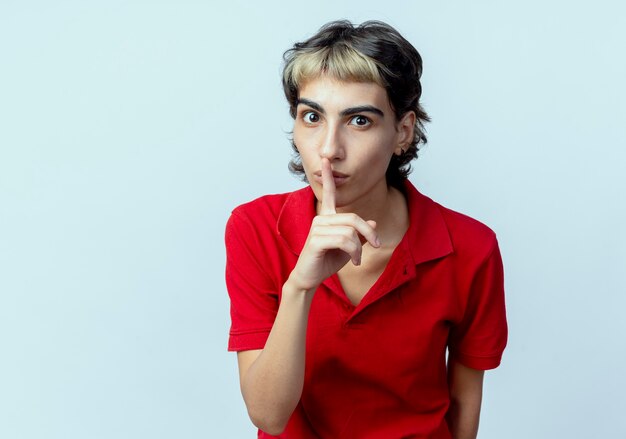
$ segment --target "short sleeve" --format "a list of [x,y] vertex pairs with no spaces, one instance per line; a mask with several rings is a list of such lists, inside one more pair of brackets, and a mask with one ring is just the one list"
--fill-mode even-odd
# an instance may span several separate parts
[[262,236],[245,214],[239,213],[235,210],[227,222],[225,234],[226,258],[226,268],[225,273],[227,290],[230,297],[231,328],[229,334],[228,351],[239,351],[263,348],[273,325],[279,305],[278,288],[264,269],[263,262],[267,257],[263,251]]
[[494,236],[494,242],[491,252],[478,268],[472,280],[466,307],[462,321],[452,328],[449,342],[450,357],[468,367],[480,370],[494,369],[500,364],[502,355],[507,342],[508,332],[506,317],[504,286],[504,275],[501,255],[497,241]]

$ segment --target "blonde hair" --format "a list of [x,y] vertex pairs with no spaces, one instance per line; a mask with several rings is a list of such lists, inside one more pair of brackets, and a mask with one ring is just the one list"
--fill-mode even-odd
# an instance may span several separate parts
[[382,87],[386,86],[380,71],[385,67],[380,65],[374,60],[364,55],[346,44],[339,44],[334,46],[313,50],[304,51],[287,63],[283,73],[283,81],[300,90],[303,83],[316,78],[323,74],[342,81],[367,82],[374,82]]

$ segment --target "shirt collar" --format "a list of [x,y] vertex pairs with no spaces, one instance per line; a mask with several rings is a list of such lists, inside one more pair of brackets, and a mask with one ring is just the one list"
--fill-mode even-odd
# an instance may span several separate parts
[[[453,252],[453,248],[448,228],[437,203],[417,190],[407,178],[404,184],[404,192],[407,199],[410,221],[410,225],[402,241],[407,241],[409,251],[416,265],[425,262],[445,256]],[[278,217],[277,224],[277,232],[282,238],[293,253],[299,255],[306,241],[312,220],[316,214],[315,209],[316,199],[311,187],[307,186],[288,195]]]

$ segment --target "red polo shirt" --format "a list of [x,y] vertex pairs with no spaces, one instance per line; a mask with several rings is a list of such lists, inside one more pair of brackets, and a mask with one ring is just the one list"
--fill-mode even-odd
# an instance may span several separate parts
[[[498,366],[507,341],[502,262],[495,234],[480,222],[441,206],[422,194],[407,180],[404,189],[410,215],[410,227],[393,253],[385,271],[356,307],[346,297],[336,274],[327,279],[316,291],[310,310],[306,342],[305,382],[301,399],[281,438],[418,438],[447,439],[451,437],[444,418],[450,403],[446,370],[446,348],[451,357],[472,369],[490,369]],[[231,326],[228,350],[263,349],[277,313],[282,289],[304,245],[315,211],[315,197],[310,186],[292,193],[265,196],[236,208],[229,219],[226,230],[226,280],[231,302]],[[275,437],[259,431],[259,438]]]

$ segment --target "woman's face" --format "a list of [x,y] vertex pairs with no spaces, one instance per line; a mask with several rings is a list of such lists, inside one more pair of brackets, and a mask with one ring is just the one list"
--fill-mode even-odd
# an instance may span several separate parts
[[336,204],[339,211],[342,206],[346,208],[364,206],[368,203],[380,201],[379,197],[387,195],[387,186],[385,176],[392,154],[398,154],[413,140],[414,113],[408,113],[398,122],[389,102],[386,90],[377,84],[369,82],[343,82],[323,75],[315,79],[305,82],[300,89],[293,135],[294,142],[299,152],[307,178],[319,201],[322,194],[321,167],[322,157],[330,160],[336,186]]

